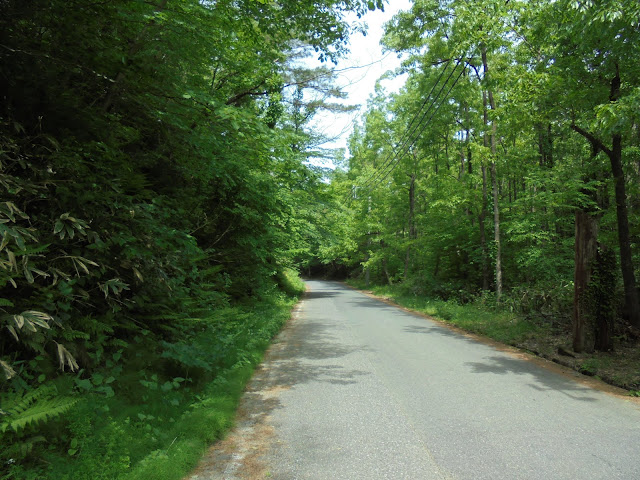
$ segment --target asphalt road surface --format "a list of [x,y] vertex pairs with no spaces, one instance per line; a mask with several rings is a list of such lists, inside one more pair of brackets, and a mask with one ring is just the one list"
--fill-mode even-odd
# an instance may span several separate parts
[[332,480],[422,479],[517,480],[640,479],[640,402],[589,386],[575,374],[528,359],[525,355],[498,348],[453,331],[423,317],[403,311],[333,282],[309,281],[310,292],[271,350],[244,397],[237,428],[228,439],[214,447],[191,480],[301,479]]

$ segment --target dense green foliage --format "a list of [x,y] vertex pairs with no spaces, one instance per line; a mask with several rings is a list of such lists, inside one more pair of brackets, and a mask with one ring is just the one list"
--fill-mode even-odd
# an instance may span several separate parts
[[[333,88],[330,68],[311,70],[300,60],[312,54],[326,61],[341,56],[352,28],[342,20],[348,10],[361,14],[377,5],[359,0],[313,0],[298,2],[167,0],[146,1],[10,0],[0,2],[0,236],[0,365],[1,369],[0,470],[3,478],[41,478],[54,468],[56,478],[114,478],[127,472],[150,470],[172,450],[194,451],[181,460],[166,460],[177,468],[171,474],[158,470],[162,478],[179,478],[201,450],[188,445],[185,429],[194,429],[210,442],[229,421],[233,402],[224,404],[217,421],[215,409],[201,410],[197,403],[237,395],[247,372],[282,321],[301,286],[292,286],[288,271],[307,261],[324,232],[314,205],[328,199],[321,172],[305,163],[315,140],[306,127],[311,116],[341,93]],[[325,92],[323,97],[305,95],[308,90]],[[226,379],[235,385],[227,392],[222,386]]]
[[[636,279],[640,262],[640,8],[634,0],[572,1],[418,0],[386,26],[385,47],[405,55],[406,86],[398,95],[377,94],[351,140],[348,168],[329,173],[308,165],[308,157],[326,155],[308,124],[317,110],[344,110],[329,67],[310,69],[303,60],[310,54],[329,62],[344,53],[352,27],[344,21],[345,14],[383,7],[379,0],[111,0],[5,0],[0,2],[0,437],[1,478],[180,478],[194,463],[204,446],[227,429],[245,380],[302,289],[292,270],[324,264],[332,272],[348,270],[369,282],[392,285],[409,302],[444,317],[458,315],[457,304],[477,301],[509,311],[493,322],[478,309],[475,320],[507,342],[536,328],[528,321],[513,321],[512,311],[554,328],[569,328],[572,307],[583,312],[600,349],[630,332],[620,319],[640,324]],[[580,217],[590,233],[575,235]]]
[[[351,140],[348,170],[335,172],[332,188],[344,204],[340,222],[343,235],[328,248],[325,262],[338,258],[355,275],[374,284],[402,285],[403,291],[416,296],[466,303],[476,301],[518,312],[542,324],[571,331],[574,303],[579,305],[578,319],[587,323],[587,338],[575,348],[592,348],[597,323],[606,332],[612,315],[618,319],[609,340],[596,348],[611,348],[612,338],[627,339],[629,323],[639,326],[636,277],[640,263],[640,69],[639,7],[635,1],[499,1],[415,0],[410,11],[399,13],[387,26],[383,42],[389,50],[404,54],[403,72],[409,79],[399,94],[388,95],[380,89]],[[591,219],[592,231],[577,243],[575,222],[580,212]],[[610,252],[606,270],[594,270],[596,245]],[[578,253],[582,270],[574,272]],[[593,286],[586,288],[592,270]]]

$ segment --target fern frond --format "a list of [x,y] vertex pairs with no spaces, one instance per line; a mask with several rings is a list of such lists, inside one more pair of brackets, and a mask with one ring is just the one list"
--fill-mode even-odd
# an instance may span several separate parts
[[72,408],[79,400],[75,398],[62,396],[57,396],[57,391],[56,387],[43,385],[21,396],[17,395],[5,396],[2,399],[3,408],[0,418],[0,432],[3,433],[8,430],[12,430],[17,433],[32,425],[39,423],[45,423],[51,419],[63,414]]
[[30,390],[23,395],[14,395],[6,396],[2,398],[4,410],[9,414],[16,414],[24,411],[34,402],[42,398],[54,396],[57,392],[56,387],[43,385],[40,387]]
[[22,411],[14,413],[8,412],[7,418],[2,419],[2,423],[0,423],[0,431],[5,432],[10,429],[17,433],[31,425],[39,423],[44,423],[67,412],[78,402],[78,398],[66,397],[56,397],[38,401]]
[[73,341],[78,339],[85,340],[90,340],[91,336],[88,333],[81,331],[70,329],[65,329],[60,331],[60,336],[66,341]]
[[24,439],[22,439],[9,447],[9,455],[13,456],[17,456],[20,458],[26,458],[33,450],[35,445],[38,443],[46,442],[46,437],[39,435]]

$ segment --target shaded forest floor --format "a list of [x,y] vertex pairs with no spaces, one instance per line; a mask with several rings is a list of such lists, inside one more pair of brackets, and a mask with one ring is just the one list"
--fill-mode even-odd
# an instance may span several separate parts
[[515,346],[557,363],[573,369],[585,375],[598,377],[605,382],[615,386],[629,390],[631,395],[640,396],[640,341],[628,339],[618,340],[614,352],[594,352],[576,353],[571,350],[572,339],[569,333],[540,330],[541,332],[515,344]]
[[372,286],[365,288],[364,282],[349,281],[350,285],[387,302],[427,315],[467,332],[487,337],[506,345],[512,346],[531,353],[589,376],[598,378],[611,385],[625,389],[633,396],[640,396],[640,332],[627,327],[617,334],[614,352],[587,352],[578,354],[572,351],[571,344],[570,325],[550,325],[544,322],[525,318],[516,314],[474,303],[462,305],[449,301],[429,299],[405,292],[400,286]]

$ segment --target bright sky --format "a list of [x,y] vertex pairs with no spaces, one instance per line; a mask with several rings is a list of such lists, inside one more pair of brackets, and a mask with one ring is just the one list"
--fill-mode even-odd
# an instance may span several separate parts
[[[411,0],[390,0],[390,4],[385,5],[385,11],[368,12],[363,18],[359,19],[354,15],[349,19],[354,22],[366,22],[368,29],[366,37],[361,34],[354,34],[350,41],[350,54],[338,63],[336,70],[348,69],[340,72],[337,83],[349,95],[345,103],[352,105],[356,104],[360,105],[359,110],[346,114],[333,114],[329,112],[317,114],[314,124],[315,128],[334,140],[322,145],[322,148],[347,148],[347,140],[353,129],[354,122],[358,121],[365,109],[368,98],[375,92],[375,85],[378,79],[386,72],[400,66],[400,62],[395,53],[382,53],[382,47],[379,42],[383,34],[383,24],[390,20],[395,13],[402,10],[409,10],[411,6]],[[407,76],[403,76],[390,80],[385,80],[380,84],[389,92],[396,92],[403,86]],[[361,68],[351,68],[365,66]],[[323,166],[333,166],[328,164]]]

